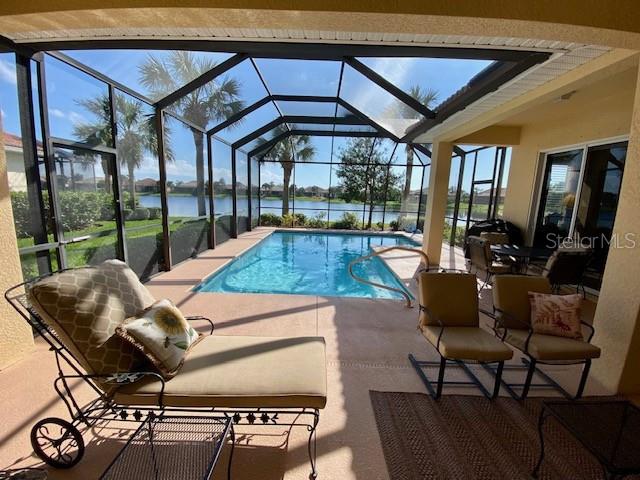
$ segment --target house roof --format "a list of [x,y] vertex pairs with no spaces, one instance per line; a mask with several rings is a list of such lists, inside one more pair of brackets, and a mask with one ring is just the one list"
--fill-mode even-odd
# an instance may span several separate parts
[[[3,136],[4,143],[5,147],[11,147],[18,150],[22,150],[23,148],[22,138],[20,136],[7,132],[0,132]],[[42,142],[37,141],[37,145],[38,153],[41,154],[43,153]]]
[[139,186],[157,186],[157,185],[159,181],[151,178],[145,178],[138,181],[136,181],[136,185]]

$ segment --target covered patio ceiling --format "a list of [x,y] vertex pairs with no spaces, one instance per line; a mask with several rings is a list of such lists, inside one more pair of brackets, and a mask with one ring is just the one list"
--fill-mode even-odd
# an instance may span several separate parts
[[[482,48],[420,47],[377,45],[290,43],[152,40],[98,40],[19,43],[3,38],[0,45],[27,56],[46,55],[80,70],[154,107],[175,116],[197,130],[219,138],[251,155],[265,156],[276,143],[294,135],[386,138],[393,142],[411,144],[423,163],[430,155],[429,146],[413,142],[417,137],[533,66],[548,59],[550,52]],[[236,83],[237,108],[219,114],[205,124],[179,115],[175,105],[201,90],[213,87],[229,79]],[[183,61],[193,63],[197,76],[186,76],[177,71],[172,79],[157,78],[152,87],[139,79],[141,63],[151,55],[162,65],[173,55],[183,55]]]

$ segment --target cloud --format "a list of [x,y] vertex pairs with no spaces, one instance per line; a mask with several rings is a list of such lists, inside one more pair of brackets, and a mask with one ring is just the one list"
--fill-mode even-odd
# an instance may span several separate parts
[[68,116],[72,123],[75,125],[85,124],[88,123],[87,118],[82,115],[74,111],[69,111]]
[[267,169],[263,169],[260,173],[261,181],[263,184],[266,183],[270,183],[272,182],[276,184],[282,184],[283,178],[282,179],[282,174],[279,175]]
[[55,117],[60,118],[66,118],[66,114],[62,111],[58,109],[53,108],[49,108],[49,113]]
[[[378,58],[367,64],[371,69],[393,84],[400,87],[407,78],[413,68],[415,60],[408,58]],[[362,105],[376,105],[374,114],[378,114],[390,105],[386,100],[379,95],[380,87],[369,80],[363,77],[359,83],[360,87],[354,101],[352,102],[355,106]],[[390,93],[387,98],[391,97]]]
[[56,118],[72,121],[70,122],[74,125],[81,125],[89,123],[86,117],[79,113],[74,111],[70,111],[66,112],[62,110],[54,108],[50,108],[49,111],[50,115]]
[[10,63],[5,60],[0,60],[0,80],[16,86],[17,82],[15,67]]

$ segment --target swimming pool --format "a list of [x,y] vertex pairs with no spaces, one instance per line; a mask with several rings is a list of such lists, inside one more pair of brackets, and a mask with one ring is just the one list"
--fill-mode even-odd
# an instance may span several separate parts
[[[348,274],[348,265],[352,260],[372,252],[371,247],[396,245],[413,246],[419,245],[404,236],[396,235],[276,231],[205,280],[194,289],[200,292],[273,293],[353,297],[380,298],[403,298],[400,294],[357,282]],[[353,266],[355,274],[371,281],[398,288],[405,288],[379,257]]]

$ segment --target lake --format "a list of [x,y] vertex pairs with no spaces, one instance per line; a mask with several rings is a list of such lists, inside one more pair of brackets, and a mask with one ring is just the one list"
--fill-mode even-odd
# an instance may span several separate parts
[[[187,217],[198,216],[197,207],[197,199],[193,196],[186,196],[168,195],[169,215]],[[323,219],[327,221],[327,202],[323,202],[295,199],[296,212],[303,213],[308,217],[315,217],[319,212],[311,210],[323,210],[325,214]],[[352,211],[361,217],[363,209],[363,204],[342,203],[333,204],[328,220],[332,221],[339,220],[345,210]],[[217,215],[232,214],[232,200],[231,196],[215,197],[215,210]],[[273,213],[281,216],[282,201],[277,199],[261,199],[261,213]],[[161,206],[160,196],[154,195],[140,195],[138,200],[142,206],[148,208]],[[384,222],[388,223],[398,217],[399,207],[387,207]],[[373,214],[373,223],[381,222],[383,215],[382,207],[375,207]],[[239,200],[239,209],[244,201]],[[208,201],[207,203],[207,214],[208,212]]]

